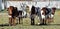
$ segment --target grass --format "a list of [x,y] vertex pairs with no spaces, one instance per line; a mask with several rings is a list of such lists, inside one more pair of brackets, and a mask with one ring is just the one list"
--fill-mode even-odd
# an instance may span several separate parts
[[[30,18],[23,18],[23,24],[19,24],[15,26],[2,26],[4,27],[0,26],[0,29],[60,29],[60,11],[58,10],[57,9],[54,17],[54,22],[50,24],[52,24],[53,25],[48,25],[44,26],[43,24],[43,26],[39,26],[35,25],[34,26],[30,25]],[[8,14],[6,10],[1,12],[0,13],[0,24],[8,24],[9,20],[8,18]],[[35,23],[36,25],[39,21],[39,19],[35,18]]]

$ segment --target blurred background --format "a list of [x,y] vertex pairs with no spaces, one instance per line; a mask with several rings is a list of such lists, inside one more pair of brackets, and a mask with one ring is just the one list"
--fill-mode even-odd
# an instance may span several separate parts
[[[0,28],[1,29],[1,28],[6,29],[60,29],[60,0],[0,0],[0,25],[4,24],[2,25],[7,25],[2,27],[0,26]],[[13,27],[14,26],[8,26],[7,24],[9,23],[9,19],[7,10],[6,10],[9,6],[13,6],[18,8],[19,9],[22,7],[19,7],[23,5],[25,5],[29,6],[29,11],[31,11],[31,6],[33,5],[37,6],[41,8],[41,7],[48,6],[49,8],[54,7],[58,8],[57,9],[54,17],[54,22],[51,23],[51,25],[45,26],[34,26],[30,25],[30,18],[23,18],[23,24],[19,24]],[[40,20],[36,18],[38,18],[37,16],[35,19],[35,23],[36,25],[39,21]],[[36,21],[36,19],[37,19],[37,20]]]
[[40,6],[40,7],[49,5],[49,7],[52,7],[53,6],[59,9],[60,7],[60,3],[59,5],[60,1],[60,0],[0,0],[0,10],[3,10],[10,6],[15,6],[20,7],[18,6],[22,5],[22,3],[30,6],[33,5],[35,5]]

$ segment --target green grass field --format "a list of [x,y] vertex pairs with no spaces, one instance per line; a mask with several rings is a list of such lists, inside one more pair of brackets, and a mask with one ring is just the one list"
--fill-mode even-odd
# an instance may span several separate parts
[[[43,26],[45,25],[41,26],[33,25],[34,26],[30,25],[30,18],[23,18],[23,24],[18,24],[15,26],[0,26],[0,29],[60,29],[60,10],[56,10],[56,12],[54,18],[54,22],[50,23],[52,24],[50,25]],[[1,12],[0,13],[0,24],[8,24],[9,22],[8,15],[7,11],[3,11]],[[36,25],[39,21],[39,19],[35,18],[35,23]]]

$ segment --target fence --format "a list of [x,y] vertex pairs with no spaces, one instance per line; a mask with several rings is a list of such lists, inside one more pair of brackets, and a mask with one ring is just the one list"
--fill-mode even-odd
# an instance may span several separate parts
[[[5,3],[5,7],[8,8],[9,6],[13,6],[18,7],[19,10],[21,8],[19,7],[23,4],[21,3],[28,5],[31,9],[32,4],[33,5],[40,7],[48,6],[49,7],[51,8],[52,7],[60,8],[60,3],[59,5],[60,1],[52,1],[48,2],[50,1],[42,2],[41,1],[36,3],[37,2],[29,1],[6,1]],[[4,9],[4,3],[2,3],[2,9]],[[49,6],[48,5],[49,3]],[[1,5],[0,4],[0,6],[1,6]]]

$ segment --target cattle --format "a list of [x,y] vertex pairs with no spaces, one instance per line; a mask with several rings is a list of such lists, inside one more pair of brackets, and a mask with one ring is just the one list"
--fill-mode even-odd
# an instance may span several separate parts
[[41,16],[40,23],[41,21],[40,25],[47,25],[47,21],[49,23],[53,22],[53,18],[55,13],[56,8],[54,7],[50,8],[44,7],[41,9]]
[[45,17],[46,11],[46,7],[43,7],[41,10],[41,15],[40,24],[38,25],[46,25],[46,21]]
[[[35,23],[34,19],[36,14],[37,15],[38,15],[40,20],[40,24],[38,25],[44,25],[48,24],[45,22],[49,22],[48,23],[51,22],[52,22],[55,12],[56,8],[55,7],[51,8],[44,7],[41,9],[38,7],[32,6],[31,11],[30,18],[31,16],[30,20],[31,18],[31,25],[34,25]],[[9,20],[9,24],[11,25],[15,25],[15,18],[18,17],[19,19],[19,25],[21,20],[22,22],[22,15],[23,11],[18,11],[17,7],[11,6],[8,8]]]
[[48,22],[48,23],[55,22],[53,20],[56,8],[54,7],[50,8],[45,9],[49,12],[46,12],[46,18]]
[[35,15],[39,16],[40,21],[40,25],[45,24],[46,24],[45,13],[46,15],[46,7],[44,7],[41,9],[38,7],[32,6],[31,11],[31,25],[34,25],[35,24],[34,17],[35,19]]
[[31,25],[34,25],[35,23],[34,19],[36,14],[37,15],[38,15],[40,20],[40,24],[38,25],[47,25],[47,21],[48,23],[53,21],[53,17],[55,13],[56,8],[55,7],[51,8],[44,7],[41,9],[38,8],[37,10],[35,6],[32,6],[31,11]]
[[40,23],[40,25],[47,25],[47,21],[48,23],[48,24],[52,22],[53,22],[53,18],[55,13],[56,8],[54,7],[50,8],[44,7],[40,10],[44,10],[40,12],[42,13],[41,14],[42,20],[39,21],[43,23]]
[[19,19],[19,23],[20,25],[20,20],[22,17],[22,11],[18,11],[17,7],[11,6],[8,8],[9,20],[9,24],[12,25],[16,25],[15,21],[16,19],[17,16]]
[[32,6],[31,11],[31,25],[34,25],[35,23],[34,19],[35,17],[35,8],[36,7]]
[[9,20],[9,24],[12,25],[12,18],[13,20],[12,15],[12,10],[14,10],[14,8],[15,7],[11,6],[8,8]]
[[19,23],[17,24],[23,24],[23,18],[22,20],[23,16],[22,18],[22,12],[24,11],[18,11],[18,13]]

